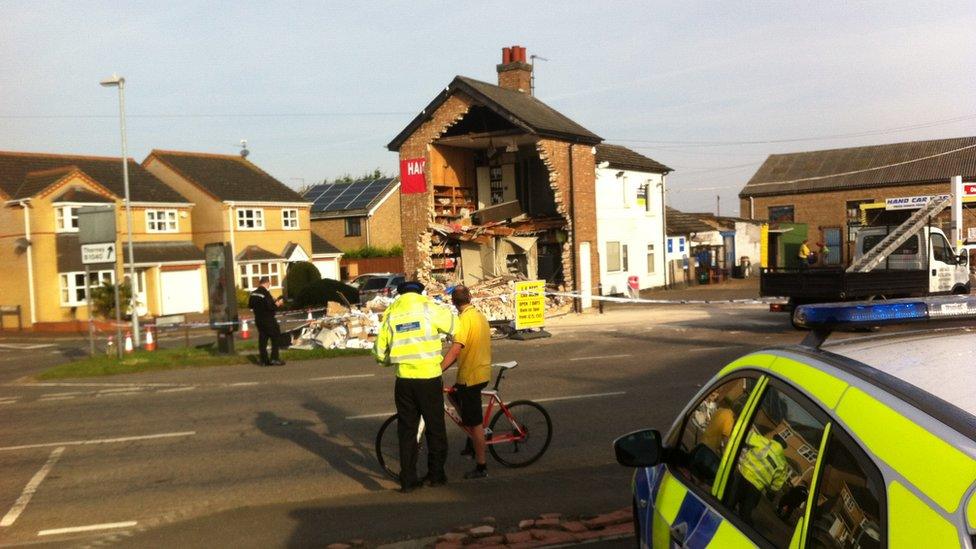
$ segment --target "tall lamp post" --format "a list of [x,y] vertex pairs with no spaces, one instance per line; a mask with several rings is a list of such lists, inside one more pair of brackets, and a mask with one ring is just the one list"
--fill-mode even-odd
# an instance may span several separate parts
[[122,164],[126,218],[127,240],[127,251],[129,267],[130,287],[131,292],[130,305],[132,316],[132,328],[134,345],[138,348],[140,344],[140,333],[137,300],[138,294],[137,290],[138,282],[135,275],[132,233],[132,215],[131,211],[127,157],[127,142],[125,122],[124,95],[125,79],[113,73],[113,76],[99,82],[104,87],[117,87],[119,94],[120,124],[122,151]]

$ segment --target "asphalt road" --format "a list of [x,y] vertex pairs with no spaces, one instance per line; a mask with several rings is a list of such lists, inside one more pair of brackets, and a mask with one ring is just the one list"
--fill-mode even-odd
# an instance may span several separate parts
[[782,316],[772,315],[760,306],[680,306],[617,310],[602,316],[567,317],[553,321],[551,340],[495,342],[495,361],[517,360],[521,363],[504,381],[500,392],[507,401],[526,398],[540,401],[552,416],[555,437],[542,460],[525,469],[505,469],[489,460],[490,478],[482,481],[460,480],[472,463],[457,455],[464,437],[450,424],[449,485],[402,496],[380,471],[373,455],[373,438],[385,414],[392,411],[392,374],[362,357],[295,363],[272,369],[244,366],[196,369],[49,383],[26,383],[21,377],[64,358],[70,345],[36,349],[0,348],[0,508],[1,545],[48,543],[58,546],[303,547],[363,537],[370,545],[434,535],[490,514],[503,528],[545,512],[588,516],[628,506],[629,471],[616,465],[609,443],[618,435],[642,427],[667,429],[678,411],[711,375],[737,356],[759,347],[800,341]]

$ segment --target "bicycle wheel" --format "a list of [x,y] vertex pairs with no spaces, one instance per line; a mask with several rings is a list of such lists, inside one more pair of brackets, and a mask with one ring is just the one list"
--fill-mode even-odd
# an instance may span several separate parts
[[511,468],[525,467],[537,461],[547,449],[551,441],[552,433],[552,423],[549,415],[542,406],[532,401],[523,400],[509,403],[506,409],[499,410],[492,419],[489,425],[493,439],[503,435],[520,436],[520,428],[525,434],[523,439],[489,444],[488,448],[493,457],[501,464]]
[[[395,413],[384,422],[377,434],[375,444],[376,456],[380,466],[391,479],[399,482],[400,462],[398,431],[398,417]],[[426,475],[427,459],[427,444],[421,433],[420,439],[418,443],[417,474],[418,478],[422,478]]]

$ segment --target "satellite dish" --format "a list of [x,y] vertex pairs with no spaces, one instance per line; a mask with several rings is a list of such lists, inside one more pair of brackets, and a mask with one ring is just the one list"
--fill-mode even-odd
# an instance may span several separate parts
[[27,239],[22,237],[15,240],[14,244],[15,248],[15,252],[18,254],[23,254],[27,249],[27,248],[31,246],[31,242]]

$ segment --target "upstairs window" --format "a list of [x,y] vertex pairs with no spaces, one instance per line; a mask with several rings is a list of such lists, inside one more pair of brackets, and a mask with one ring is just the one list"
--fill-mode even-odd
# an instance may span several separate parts
[[178,218],[176,210],[146,210],[146,220],[147,232],[152,233],[173,233],[178,232]]
[[237,211],[237,228],[241,230],[263,230],[265,226],[264,225],[263,209],[238,208]]
[[282,227],[286,230],[295,230],[299,229],[298,209],[282,209]]
[[361,236],[361,218],[346,218],[345,223],[345,236],[350,237],[356,237]]
[[56,232],[78,232],[78,206],[59,206],[55,208],[56,222]]

